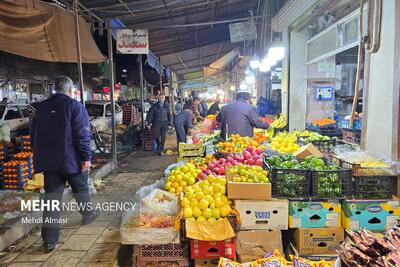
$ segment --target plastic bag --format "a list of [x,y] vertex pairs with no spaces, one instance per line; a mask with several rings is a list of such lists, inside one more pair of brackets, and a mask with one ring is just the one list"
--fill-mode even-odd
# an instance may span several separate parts
[[9,123],[5,123],[0,126],[0,141],[9,142],[11,141],[10,132],[10,128],[8,124]]
[[205,119],[201,124],[200,129],[201,133],[207,134],[211,134],[213,130],[213,120],[209,119]]
[[179,243],[179,231],[175,227],[175,217],[168,215],[149,215],[140,213],[140,205],[136,204],[134,208],[127,211],[123,214],[120,228],[121,242],[123,244],[149,245],[160,244]]
[[179,212],[179,208],[176,195],[175,195],[165,191],[156,188],[149,194],[144,198],[142,200],[141,206],[142,212],[153,214],[162,214],[175,215]]
[[140,201],[151,193],[155,190],[164,188],[165,183],[166,182],[161,179],[154,182],[154,183],[147,186],[144,186],[138,190],[135,194],[135,200],[136,202],[140,202]]
[[211,222],[206,221],[204,222],[198,222],[190,220],[185,220],[186,236],[188,238],[205,241],[218,241],[225,240],[231,238],[235,236],[234,230],[228,220],[226,218]]
[[166,178],[167,177],[169,176],[171,171],[175,168],[185,165],[186,163],[185,161],[181,161],[176,163],[175,163],[168,166],[164,172]]

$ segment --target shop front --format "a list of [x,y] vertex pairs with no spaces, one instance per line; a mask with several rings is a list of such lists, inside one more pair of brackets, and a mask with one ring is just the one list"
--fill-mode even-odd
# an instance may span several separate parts
[[[296,3],[289,2],[273,20],[272,25],[273,31],[283,32],[283,41],[290,54],[283,62],[282,79],[282,111],[288,114],[290,129],[318,128],[327,126],[332,126],[330,130],[338,132],[331,134],[342,137],[346,141],[359,144],[372,152],[392,156],[392,134],[398,134],[393,131],[392,123],[393,107],[393,76],[386,74],[393,72],[394,64],[384,64],[383,61],[394,58],[394,36],[386,36],[386,32],[394,32],[395,1],[386,1],[382,6],[381,32],[380,41],[381,47],[376,54],[366,53],[362,42],[361,57],[358,57],[359,39],[359,23],[360,9],[357,1],[342,1],[338,3],[333,3],[326,1],[296,1]],[[362,37],[367,35],[368,7],[365,3],[362,13]],[[359,63],[359,71],[357,99],[355,101],[355,95],[357,63]],[[354,101],[355,118],[352,128],[349,123]],[[382,136],[378,129],[384,129],[385,142],[376,136]],[[383,64],[387,69],[384,76],[382,72]],[[388,104],[383,107],[379,104],[384,102]]]

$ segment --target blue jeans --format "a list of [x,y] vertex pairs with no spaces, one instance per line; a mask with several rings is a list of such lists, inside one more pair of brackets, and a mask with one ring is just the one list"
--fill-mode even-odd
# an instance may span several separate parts
[[[78,205],[86,205],[90,200],[88,181],[88,171],[83,173],[73,174],[49,173],[45,173],[44,178],[45,200],[58,200],[61,204],[66,180],[71,187]],[[60,224],[54,221],[60,219],[60,211],[44,209],[43,214],[43,221],[41,235],[45,244],[53,244],[58,242]],[[92,211],[80,210],[81,215],[85,217],[90,215]],[[47,223],[46,218],[53,220],[53,223]],[[62,211],[62,204],[59,205]]]

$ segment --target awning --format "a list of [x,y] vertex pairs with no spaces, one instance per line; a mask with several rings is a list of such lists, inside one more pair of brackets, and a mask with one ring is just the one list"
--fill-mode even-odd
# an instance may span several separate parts
[[210,67],[204,67],[204,77],[208,77],[212,76],[216,74],[228,66],[232,61],[236,59],[239,54],[239,50],[238,48],[231,51],[225,55],[215,61],[208,66]]
[[[2,0],[0,6],[0,50],[30,58],[47,61],[58,62],[77,62],[77,56],[74,17],[72,13],[61,8],[55,5],[35,0]],[[82,59],[82,63],[97,63],[107,60],[98,48],[91,34],[90,27],[88,23],[81,17],[79,18]]]

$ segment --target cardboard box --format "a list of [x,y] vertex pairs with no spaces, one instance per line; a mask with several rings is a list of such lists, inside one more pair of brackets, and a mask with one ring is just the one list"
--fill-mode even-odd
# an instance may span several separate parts
[[236,257],[235,244],[235,239],[231,238],[223,241],[203,241],[190,239],[190,243],[191,259],[213,259],[222,257],[234,259]]
[[297,151],[292,154],[299,159],[304,159],[308,156],[314,156],[319,158],[323,158],[324,156],[324,154],[320,151],[311,143],[308,144],[302,147]]
[[339,246],[340,242],[344,240],[344,229],[341,227],[332,227],[330,228],[301,228],[295,230],[294,238],[296,246],[296,250],[298,251],[299,255],[307,255],[330,254],[336,254],[336,250]]
[[272,196],[272,188],[271,183],[243,183],[233,182],[233,177],[235,176],[230,175],[226,175],[227,179],[227,195],[229,199],[257,200],[271,200]]
[[236,237],[236,243],[235,241],[237,255],[240,262],[248,262],[256,260],[261,258],[268,252],[278,249],[283,255],[282,236],[280,230],[249,230],[247,231],[238,231]]
[[376,231],[381,231],[392,228],[396,224],[397,220],[396,220],[400,215],[400,205],[399,201],[377,200],[345,200],[342,204],[342,224],[346,229],[357,230],[361,228],[365,228],[369,230]]
[[341,203],[337,200],[332,200],[328,201],[289,201],[289,228],[312,228],[335,227],[341,227]]
[[284,230],[288,229],[288,200],[284,199],[274,199],[270,201],[261,201],[239,200],[235,200],[235,206],[240,216],[240,230],[267,230],[272,229]]
[[217,267],[219,262],[219,259],[196,259],[194,263],[194,266],[197,267]]

